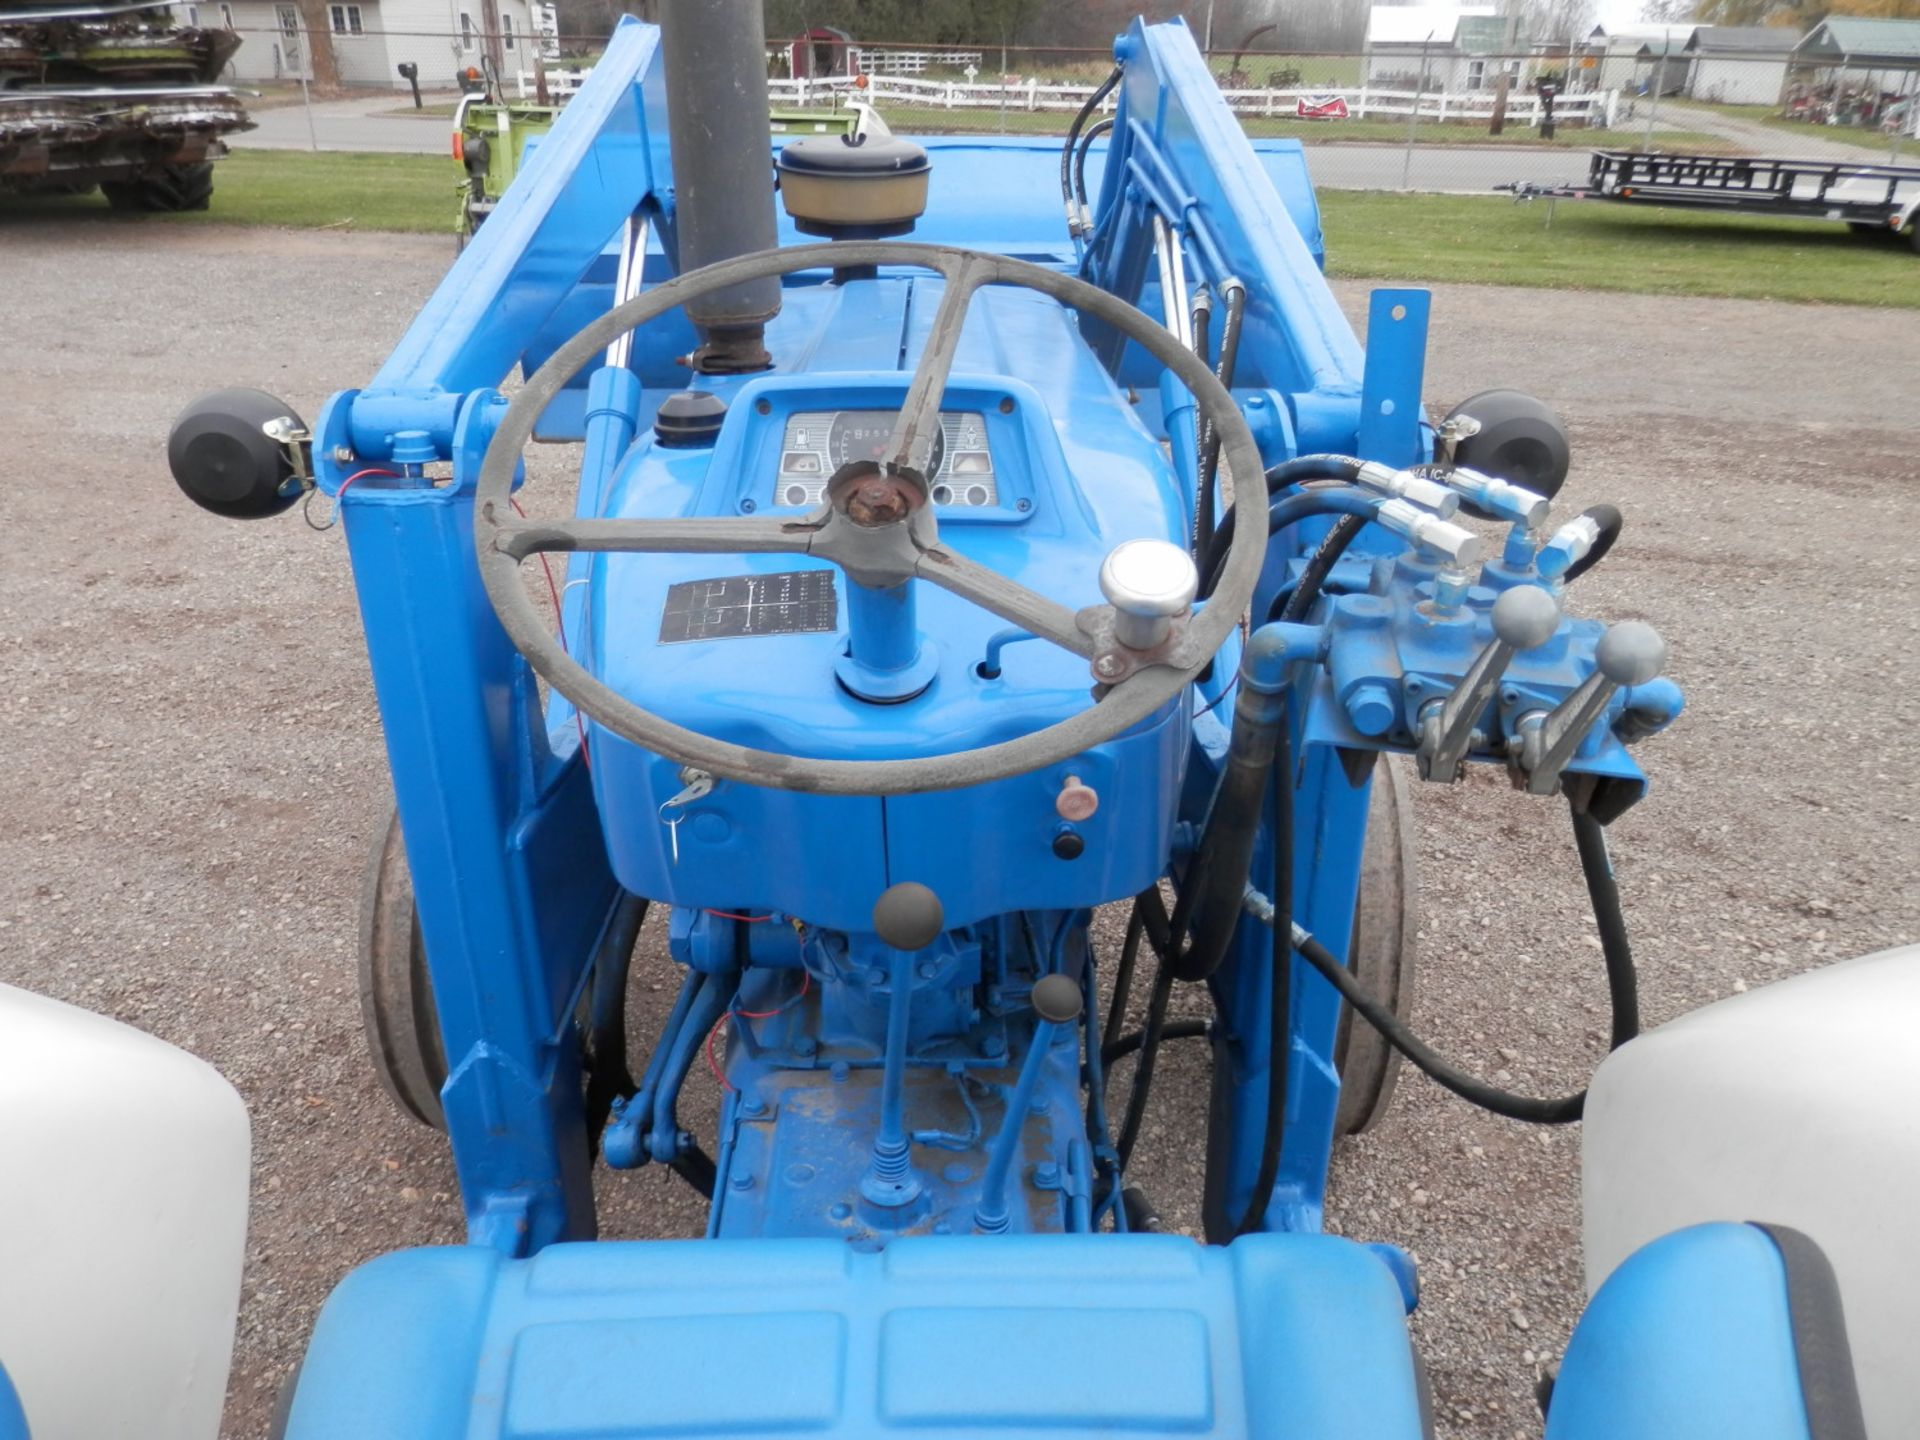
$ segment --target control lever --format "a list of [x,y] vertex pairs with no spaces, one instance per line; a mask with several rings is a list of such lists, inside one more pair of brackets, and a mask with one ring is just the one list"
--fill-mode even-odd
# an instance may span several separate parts
[[1524,584],[1505,591],[1491,609],[1494,640],[1478,653],[1459,685],[1445,700],[1430,700],[1420,711],[1416,759],[1422,779],[1451,783],[1458,779],[1475,739],[1478,725],[1514,655],[1542,646],[1557,631],[1561,616],[1559,604],[1544,589]]
[[1551,712],[1532,711],[1516,723],[1519,767],[1526,777],[1526,790],[1533,794],[1553,794],[1559,787],[1561,775],[1592,725],[1603,716],[1617,689],[1647,684],[1661,673],[1667,657],[1666,643],[1649,624],[1629,620],[1609,628],[1595,649],[1597,670]]
[[1034,984],[1030,997],[1036,1021],[1030,1046],[1006,1106],[1000,1127],[989,1148],[989,1158],[975,1217],[975,1231],[988,1234],[1006,1233],[1010,1225],[1007,1194],[1009,1177],[1021,1144],[1023,1129],[1048,1053],[1062,1029],[1078,1023],[1084,1006],[1081,986],[1063,974],[1055,973],[1041,977]]

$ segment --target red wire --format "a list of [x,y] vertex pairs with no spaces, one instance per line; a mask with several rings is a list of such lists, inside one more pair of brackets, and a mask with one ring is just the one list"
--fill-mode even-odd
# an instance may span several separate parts
[[708,908],[703,913],[719,918],[737,921],[743,923],[766,923],[774,917],[770,914],[760,915],[750,915]]
[[358,471],[348,477],[343,481],[334,495],[336,506],[348,487],[355,481],[367,475],[379,475],[391,478],[398,478],[397,472],[375,467],[369,467]]
[[[539,557],[555,613],[558,638],[562,649],[568,649],[560,594],[555,582],[548,555],[540,551]],[[577,705],[575,711],[576,729],[583,761],[591,770],[591,764],[584,724]],[[523,519],[529,518],[517,498],[510,496],[509,501],[514,511]]]
[[[707,1065],[714,1078],[726,1092],[733,1093],[736,1089],[726,1078],[715,1055],[714,1047],[720,1028],[731,1019],[763,1019],[778,1016],[801,1002],[810,991],[810,973],[803,969],[802,985],[797,993],[775,1009],[759,1012],[728,1010],[716,1019],[705,1040],[704,1051]],[[722,912],[708,911],[714,915]]]

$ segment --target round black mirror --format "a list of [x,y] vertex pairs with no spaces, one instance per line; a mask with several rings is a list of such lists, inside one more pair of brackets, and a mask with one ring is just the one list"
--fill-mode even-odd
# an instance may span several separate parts
[[172,476],[192,501],[217,515],[239,519],[263,518],[281,513],[300,499],[302,490],[288,445],[267,435],[265,426],[281,420],[296,431],[307,428],[289,405],[260,390],[237,388],[211,392],[195,400],[177,419],[169,435],[167,453]]

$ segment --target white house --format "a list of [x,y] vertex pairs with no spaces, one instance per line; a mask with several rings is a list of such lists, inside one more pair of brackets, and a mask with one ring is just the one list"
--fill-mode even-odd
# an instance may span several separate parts
[[1774,27],[1741,27],[1705,26],[1698,28],[1683,49],[1692,59],[1686,93],[1693,99],[1715,103],[1772,105],[1779,101],[1785,85],[1790,53],[1798,37],[1793,31]]
[[505,80],[527,65],[540,42],[531,0],[341,0],[327,5],[328,33],[317,37],[303,36],[300,7],[289,0],[203,0],[175,8],[186,13],[188,23],[237,30],[244,40],[228,67],[228,77],[237,83],[314,76],[307,41],[329,44],[343,85],[407,89],[397,67],[403,63],[416,64],[422,89],[453,89],[461,73],[489,58]]
[[1662,76],[1663,93],[1674,94],[1690,60],[1682,61],[1681,54],[1696,34],[1711,27],[1682,24],[1627,24],[1611,26],[1596,25],[1582,48],[1582,61],[1590,57],[1597,63],[1583,72],[1594,88],[1602,90],[1639,90],[1649,83],[1649,56],[1656,62],[1661,55],[1672,55],[1665,68],[1672,73]]
[[1456,92],[1492,86],[1486,55],[1498,51],[1502,22],[1484,23],[1496,16],[1493,4],[1457,5],[1375,5],[1370,9],[1366,40],[1367,62],[1366,82],[1371,86]]

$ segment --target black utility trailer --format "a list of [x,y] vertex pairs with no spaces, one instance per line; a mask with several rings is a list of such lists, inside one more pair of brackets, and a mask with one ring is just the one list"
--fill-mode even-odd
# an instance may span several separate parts
[[1599,151],[1593,152],[1586,184],[1555,186],[1522,182],[1500,188],[1513,190],[1517,198],[1603,199],[1629,203],[1845,222],[1856,231],[1905,233],[1920,252],[1916,215],[1920,210],[1920,167],[1830,161]]

